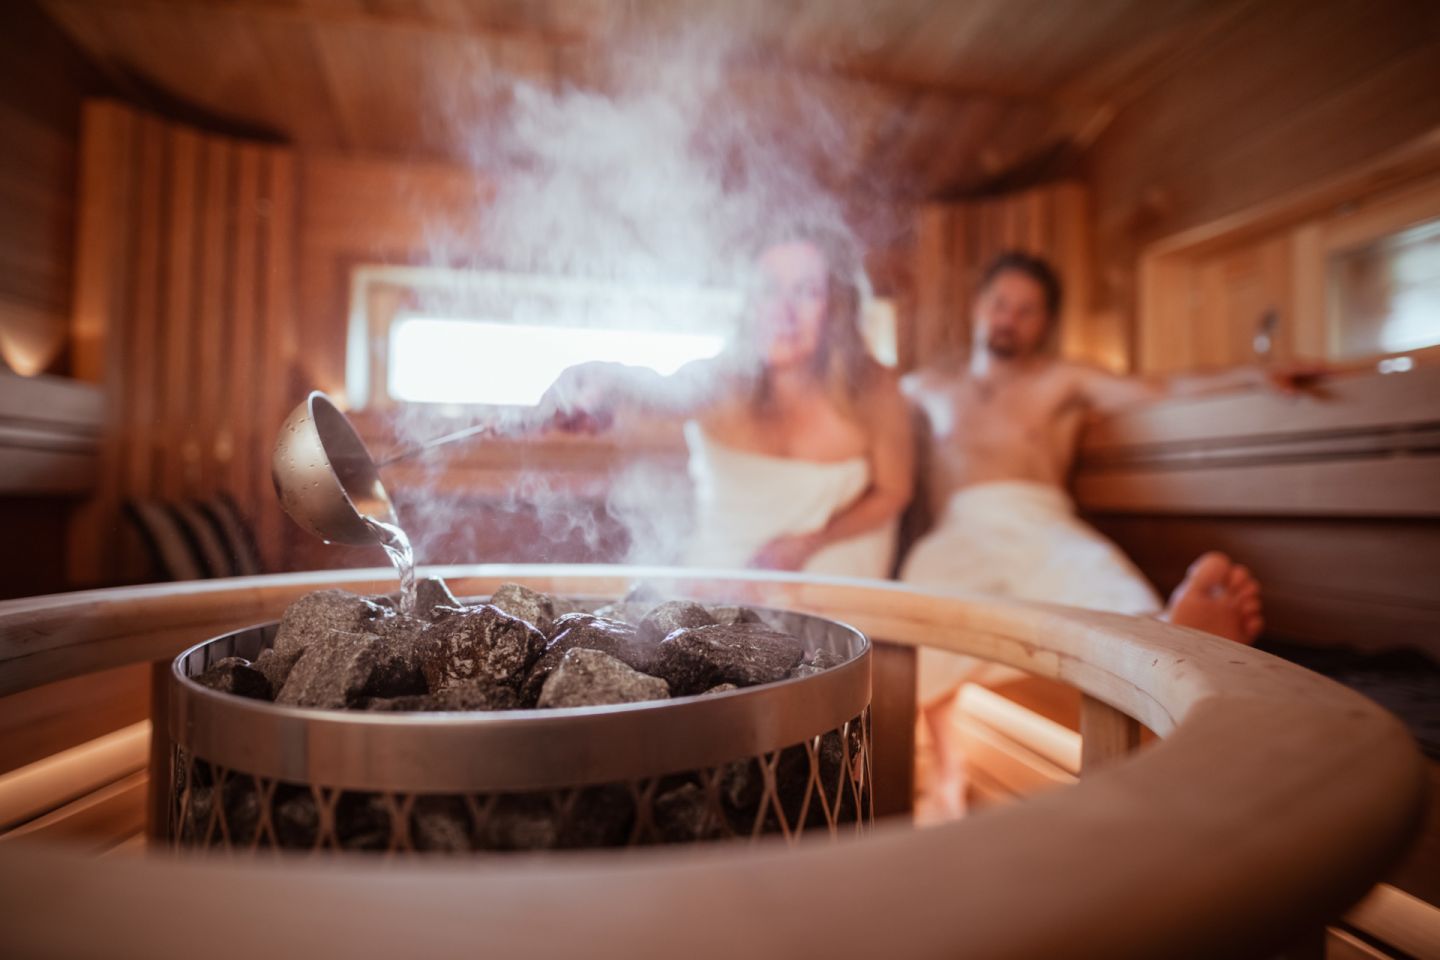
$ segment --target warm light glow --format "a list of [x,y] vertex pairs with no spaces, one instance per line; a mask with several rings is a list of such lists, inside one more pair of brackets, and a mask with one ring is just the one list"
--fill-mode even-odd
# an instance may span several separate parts
[[13,372],[23,376],[32,376],[42,373],[52,365],[63,348],[68,327],[62,319],[51,314],[9,301],[0,301],[0,358]]
[[519,324],[458,318],[402,316],[390,327],[388,389],[390,397],[402,401],[455,404],[535,405],[564,368],[587,361],[614,361],[650,368],[669,375],[689,361],[714,357],[724,348],[724,338],[716,334]]
[[1385,374],[1408,372],[1414,368],[1413,358],[1405,356],[1382,359],[1377,363],[1378,373]]

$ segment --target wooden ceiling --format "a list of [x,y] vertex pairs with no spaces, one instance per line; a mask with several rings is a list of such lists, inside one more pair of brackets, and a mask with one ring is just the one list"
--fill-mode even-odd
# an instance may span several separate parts
[[477,125],[503,111],[517,78],[553,92],[572,89],[614,93],[636,72],[658,62],[719,60],[723,107],[756,118],[763,135],[792,136],[797,129],[826,131],[801,148],[833,187],[885,196],[932,197],[975,191],[1009,177],[1044,174],[1085,146],[1120,106],[1256,0],[670,0],[40,0],[50,15],[131,98],[174,112],[177,106],[319,149],[473,161]]

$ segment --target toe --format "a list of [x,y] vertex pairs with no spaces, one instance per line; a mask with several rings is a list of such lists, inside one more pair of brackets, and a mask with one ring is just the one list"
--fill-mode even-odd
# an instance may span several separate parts
[[1224,554],[1217,551],[1211,551],[1202,555],[1192,563],[1187,573],[1187,579],[1197,588],[1207,591],[1226,586],[1228,577],[1233,566],[1231,560]]
[[1246,566],[1242,564],[1234,564],[1229,571],[1227,584],[1230,590],[1237,593],[1250,585],[1256,585],[1253,576]]
[[1263,633],[1264,625],[1264,619],[1260,616],[1256,615],[1246,617],[1244,621],[1244,632],[1250,641],[1254,641]]

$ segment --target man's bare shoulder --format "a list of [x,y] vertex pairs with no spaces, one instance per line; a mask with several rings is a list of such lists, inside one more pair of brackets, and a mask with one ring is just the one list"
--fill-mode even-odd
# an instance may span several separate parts
[[1116,379],[1115,374],[1096,364],[1086,361],[1059,358],[1055,358],[1044,368],[1042,375],[1046,380],[1074,388],[1081,389],[1099,379]]

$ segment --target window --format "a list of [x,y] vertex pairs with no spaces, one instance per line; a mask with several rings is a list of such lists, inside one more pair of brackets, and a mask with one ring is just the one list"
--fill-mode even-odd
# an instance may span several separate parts
[[1330,266],[1332,317],[1331,325],[1332,355],[1345,358],[1398,353],[1440,345],[1440,218],[1360,246],[1332,253]]
[[[433,268],[357,267],[352,276],[347,393],[354,408],[383,407],[396,404],[471,405],[534,405],[564,368],[587,361],[618,361],[670,374],[688,362],[718,356],[735,329],[743,295],[732,289],[682,285],[624,283]],[[862,320],[862,334],[879,360],[893,365],[895,353],[895,310],[888,301],[871,301]]]
[[652,368],[662,374],[672,373],[689,361],[717,356],[726,342],[721,334],[554,326],[458,318],[401,315],[390,328],[387,391],[392,400],[455,404],[534,405],[565,368],[586,361],[614,361]]

